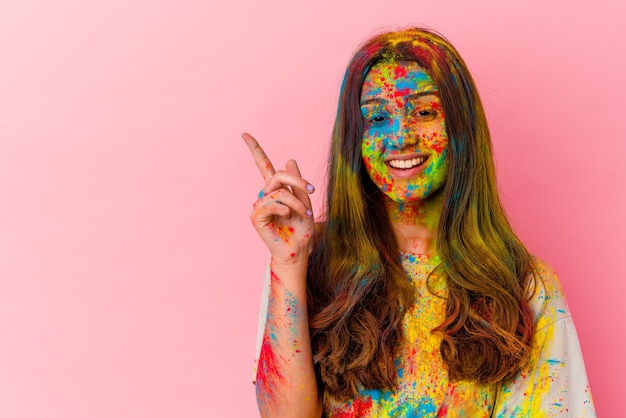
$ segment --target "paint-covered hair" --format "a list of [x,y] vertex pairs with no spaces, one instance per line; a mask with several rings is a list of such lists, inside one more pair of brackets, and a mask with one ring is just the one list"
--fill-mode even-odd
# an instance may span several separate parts
[[356,51],[347,68],[341,90],[330,154],[325,218],[309,262],[308,289],[312,345],[319,382],[327,393],[340,399],[355,397],[359,389],[394,388],[397,374],[394,361],[399,341],[403,338],[402,321],[405,310],[413,303],[414,294],[402,269],[399,251],[384,204],[384,195],[371,181],[362,163],[361,147],[363,123],[360,111],[360,93],[366,74],[373,65],[384,60],[416,62],[431,76],[439,91],[449,140],[449,173],[443,190],[443,203],[436,244],[441,263],[438,268],[447,279],[446,319],[432,331],[442,334],[440,352],[451,379],[465,379],[485,383],[501,382],[511,378],[526,364],[535,327],[528,300],[533,278],[532,258],[510,226],[498,197],[490,136],[482,105],[470,73],[456,50],[445,38],[429,30],[413,28],[378,35],[367,41]]

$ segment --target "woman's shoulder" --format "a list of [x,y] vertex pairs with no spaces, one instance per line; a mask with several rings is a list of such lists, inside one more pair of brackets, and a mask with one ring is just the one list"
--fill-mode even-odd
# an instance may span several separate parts
[[533,267],[531,279],[529,286],[530,305],[535,315],[536,321],[536,329],[540,329],[557,321],[571,316],[567,304],[559,279],[553,268],[541,258],[533,255]]

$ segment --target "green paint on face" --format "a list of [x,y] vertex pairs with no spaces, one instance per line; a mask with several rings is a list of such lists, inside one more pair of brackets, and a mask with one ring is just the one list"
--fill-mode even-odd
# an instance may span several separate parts
[[448,141],[445,124],[445,118],[436,86],[430,76],[415,62],[393,61],[383,61],[373,66],[366,75],[361,92],[361,112],[364,123],[364,131],[362,143],[362,152],[364,164],[371,179],[391,200],[400,203],[420,202],[442,187],[447,177],[448,169]]

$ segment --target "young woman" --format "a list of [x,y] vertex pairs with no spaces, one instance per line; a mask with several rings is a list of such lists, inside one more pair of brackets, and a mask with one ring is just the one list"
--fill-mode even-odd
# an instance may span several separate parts
[[315,190],[301,175],[294,160],[277,172],[254,138],[243,135],[265,180],[250,218],[272,254],[268,278],[268,302],[263,327],[256,383],[258,404],[263,417],[313,417],[558,416],[595,416],[576,332],[556,275],[542,260],[531,256],[510,227],[498,198],[489,131],[476,87],[461,57],[446,39],[430,31],[416,28],[374,36],[356,51],[345,73],[331,146],[325,216],[322,223],[314,224],[309,194]]

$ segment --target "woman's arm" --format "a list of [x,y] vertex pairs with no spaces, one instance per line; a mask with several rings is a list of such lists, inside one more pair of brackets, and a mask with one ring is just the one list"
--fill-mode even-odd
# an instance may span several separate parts
[[251,221],[270,251],[272,258],[270,265],[270,287],[267,314],[257,369],[256,383],[257,401],[262,417],[320,417],[322,412],[321,399],[318,393],[312,358],[307,311],[306,283],[309,249],[314,232],[314,223],[308,194],[313,192],[313,187],[302,178],[295,161],[291,160],[286,164],[286,170],[277,172],[255,139],[244,133],[243,138],[253,154],[256,163],[266,182],[253,209]]
[[256,384],[257,400],[261,415],[265,417],[321,417],[321,403],[313,366],[306,306],[306,288],[300,284],[306,273],[306,264],[296,263],[292,265],[282,265],[272,262],[270,266],[270,290],[267,315],[257,368]]

